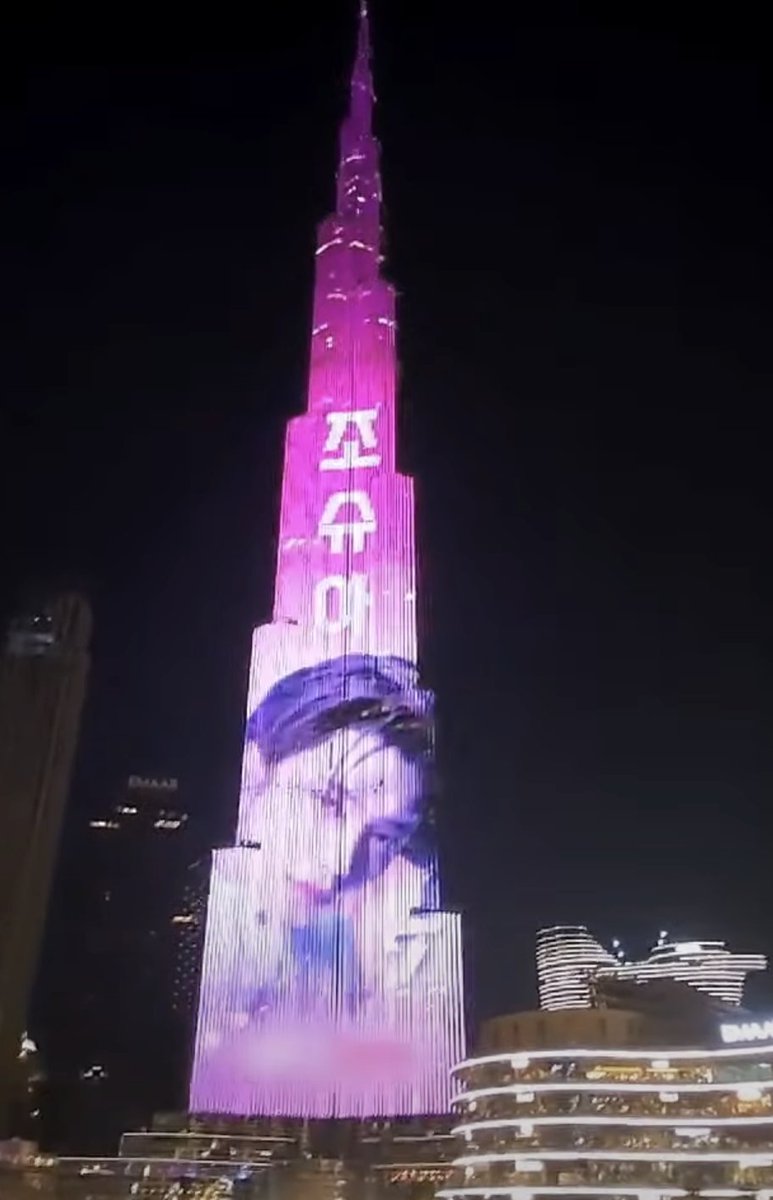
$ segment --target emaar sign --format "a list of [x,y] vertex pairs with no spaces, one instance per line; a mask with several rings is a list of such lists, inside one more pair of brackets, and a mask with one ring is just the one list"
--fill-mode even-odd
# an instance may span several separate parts
[[724,1023],[720,1025],[720,1031],[722,1042],[729,1044],[755,1042],[773,1042],[773,1019],[763,1021],[753,1021],[737,1023]]

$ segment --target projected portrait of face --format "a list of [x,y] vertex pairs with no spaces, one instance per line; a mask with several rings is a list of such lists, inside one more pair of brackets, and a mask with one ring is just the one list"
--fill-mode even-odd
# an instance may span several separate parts
[[275,904],[282,910],[285,944],[278,976],[261,998],[269,1008],[292,999],[292,1008],[301,1014],[334,992],[343,1011],[353,1015],[372,992],[377,963],[394,948],[385,944],[399,937],[412,909],[434,901],[435,874],[428,815],[433,743],[431,694],[418,688],[415,667],[402,659],[355,655],[330,660],[285,677],[270,690],[248,721],[245,778],[255,781],[254,798],[263,851],[276,865]]

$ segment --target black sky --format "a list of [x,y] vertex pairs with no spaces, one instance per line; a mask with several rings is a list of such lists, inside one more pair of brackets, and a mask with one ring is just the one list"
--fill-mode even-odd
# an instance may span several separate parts
[[[449,898],[466,909],[478,1014],[532,1002],[534,928],[554,920],[585,921],[639,951],[661,927],[686,936],[720,936],[773,954],[773,880],[766,817],[773,785],[769,439],[771,277],[770,64],[763,29],[741,5],[712,24],[703,7],[571,4],[452,6],[432,0],[373,0],[390,274],[400,289],[402,465],[418,478],[425,671],[438,692],[444,794],[440,819]],[[30,582],[72,581],[88,590],[96,613],[93,678],[72,808],[73,821],[130,770],[180,775],[205,840],[228,837],[235,811],[243,696],[251,625],[269,617],[284,421],[303,407],[315,224],[331,206],[335,145],[353,42],[354,0],[318,4],[217,8],[36,9],[6,17],[3,41],[3,405],[0,446],[4,492],[2,606],[6,612]]]

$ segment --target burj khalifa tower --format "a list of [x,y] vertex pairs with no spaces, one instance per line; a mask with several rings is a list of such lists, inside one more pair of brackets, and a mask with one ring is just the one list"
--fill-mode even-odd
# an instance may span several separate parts
[[443,1113],[450,1105],[450,1067],[464,1052],[460,916],[443,908],[433,829],[434,773],[434,700],[418,672],[413,480],[396,470],[396,332],[394,288],[383,277],[380,151],[372,126],[374,105],[368,11],[362,2],[348,113],[341,128],[335,209],[318,227],[307,408],[287,425],[273,617],[253,633],[238,819],[234,845],[213,854],[190,1107],[192,1112],[299,1117],[380,1117]]

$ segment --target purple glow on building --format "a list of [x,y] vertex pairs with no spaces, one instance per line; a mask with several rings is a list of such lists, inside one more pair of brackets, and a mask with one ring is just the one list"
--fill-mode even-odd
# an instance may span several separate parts
[[451,1066],[463,1056],[461,918],[440,908],[436,854],[432,838],[433,698],[419,683],[416,667],[416,598],[413,484],[395,468],[395,296],[379,271],[381,256],[379,149],[372,132],[373,97],[366,7],[362,5],[349,113],[341,132],[336,211],[319,227],[308,405],[287,430],[273,621],[254,631],[236,847],[215,852],[209,901],[198,1027],[190,1099],[191,1111],[319,1117],[397,1116],[448,1111]]

